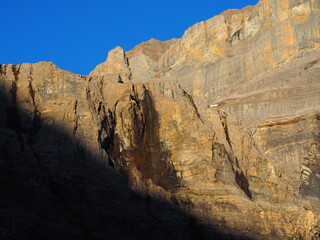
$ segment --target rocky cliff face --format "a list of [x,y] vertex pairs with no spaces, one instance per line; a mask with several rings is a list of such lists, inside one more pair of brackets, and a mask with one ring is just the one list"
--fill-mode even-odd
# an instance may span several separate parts
[[110,52],[106,61],[95,68],[89,76],[80,76],[58,69],[53,63],[44,63],[0,66],[1,101],[0,136],[0,184],[2,193],[0,218],[2,239],[58,239],[66,236],[70,239],[259,239],[319,239],[320,183],[320,2],[316,0],[262,0],[255,6],[249,6],[241,10],[230,10],[189,28],[181,38],[163,42],[152,39],[125,53],[119,46]]

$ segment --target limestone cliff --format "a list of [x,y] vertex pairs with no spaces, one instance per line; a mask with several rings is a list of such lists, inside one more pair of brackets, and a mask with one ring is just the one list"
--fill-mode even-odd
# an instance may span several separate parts
[[59,239],[66,236],[71,239],[228,239],[320,239],[320,226],[320,2],[316,0],[261,0],[257,5],[238,10],[229,10],[189,28],[181,38],[163,42],[152,39],[127,52],[118,47],[110,52],[106,61],[97,66],[88,76],[80,76],[59,69],[52,63],[41,62],[36,64],[0,65],[1,104],[0,133],[0,154],[1,188],[4,196],[0,201],[1,238],[6,239]]

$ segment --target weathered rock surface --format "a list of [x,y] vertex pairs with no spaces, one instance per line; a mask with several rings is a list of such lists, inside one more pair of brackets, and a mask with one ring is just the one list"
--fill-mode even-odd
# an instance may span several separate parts
[[182,38],[163,42],[152,39],[125,53],[119,46],[110,52],[106,61],[95,68],[89,76],[80,76],[59,69],[51,63],[12,65],[0,65],[1,106],[0,127],[0,185],[3,196],[0,201],[1,238],[6,239],[58,239],[66,236],[71,239],[232,239],[320,239],[320,26],[319,1],[276,0],[262,0],[255,6],[249,6],[241,10],[229,10],[204,22],[198,23],[187,30]]

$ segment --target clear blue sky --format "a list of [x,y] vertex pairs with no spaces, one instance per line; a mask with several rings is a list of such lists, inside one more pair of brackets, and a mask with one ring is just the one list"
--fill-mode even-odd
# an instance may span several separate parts
[[210,18],[227,9],[234,8],[242,8],[248,5],[255,5],[259,0],[225,0],[221,1],[201,0],[89,0],[3,0],[0,5],[1,15],[0,44],[1,48],[0,59],[0,64],[47,61],[51,61],[61,68],[79,74],[87,74],[98,64],[104,61],[109,51],[118,45],[128,51],[136,45],[151,38],[162,40],[181,37],[184,31],[193,24]]

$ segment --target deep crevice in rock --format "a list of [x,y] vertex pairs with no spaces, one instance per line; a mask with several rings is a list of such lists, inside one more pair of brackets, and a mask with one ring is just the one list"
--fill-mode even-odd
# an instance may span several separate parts
[[189,94],[184,90],[182,90],[183,92],[183,96],[184,94],[185,98],[186,96],[191,105],[194,109],[197,116],[203,124],[204,122],[201,116],[195,103],[191,95]]
[[219,111],[219,115],[221,122],[222,125],[225,133],[226,139],[230,147],[232,148],[231,140],[230,139],[228,127],[227,120],[227,115],[226,113],[222,113],[222,115]]
[[252,194],[249,188],[249,184],[248,180],[245,175],[242,172],[238,173],[240,172],[235,172],[235,178],[236,182],[238,185],[250,200],[254,199],[253,198]]
[[115,166],[113,160],[113,155],[115,136],[115,128],[116,122],[113,113],[109,110],[108,109],[107,115],[103,119],[100,124],[101,124],[101,127],[98,133],[98,140],[100,144],[102,149],[107,153],[109,165],[113,168],[115,168]]
[[75,136],[78,129],[78,100],[76,100],[74,104],[73,111],[74,111],[75,121],[73,129],[73,136]]

